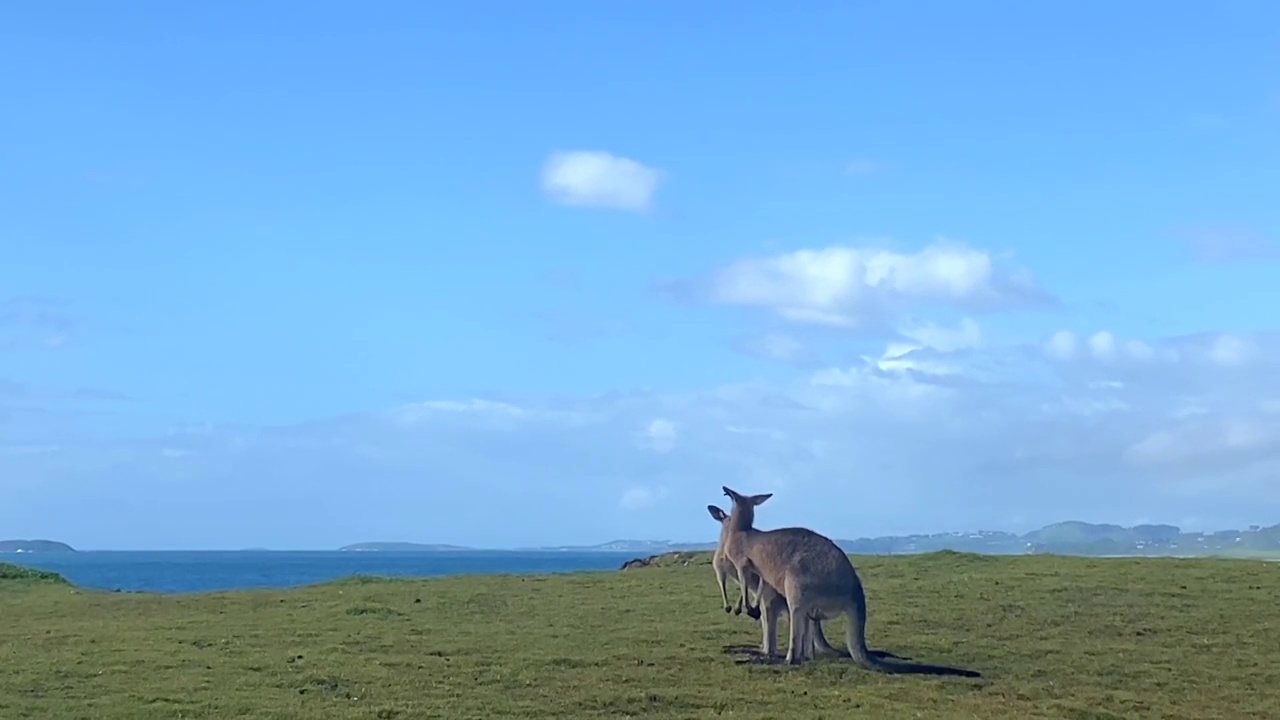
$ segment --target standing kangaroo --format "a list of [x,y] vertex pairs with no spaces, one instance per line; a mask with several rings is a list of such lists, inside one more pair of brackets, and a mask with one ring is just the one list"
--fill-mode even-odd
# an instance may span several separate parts
[[754,529],[754,508],[769,499],[773,494],[744,496],[722,485],[724,494],[734,502],[727,520],[722,523],[721,543],[725,555],[737,570],[741,593],[734,611],[740,613],[744,605],[751,611],[746,583],[750,572],[759,575],[762,584],[770,585],[785,597],[790,611],[790,641],[786,658],[787,664],[798,664],[809,655],[807,619],[831,619],[847,613],[850,620],[847,632],[847,645],[851,657],[865,669],[886,673],[907,673],[980,677],[980,673],[965,669],[914,663],[891,662],[874,657],[868,651],[865,640],[866,604],[863,587],[847,555],[830,539],[806,528],[784,528],[765,531]]
[[[761,650],[766,657],[777,655],[777,618],[783,613],[788,611],[788,606],[785,598],[753,572],[749,571],[747,580],[755,594],[757,610],[748,605],[747,614],[761,620],[763,636]],[[725,612],[729,612],[733,609],[730,605],[725,582],[732,571],[735,578],[739,578],[736,568],[724,553],[724,523],[730,517],[717,505],[708,505],[707,508],[712,518],[721,523],[722,527],[721,541],[716,548],[712,561]],[[805,618],[806,622],[812,622],[811,637],[813,647],[807,649],[810,654],[816,649],[826,655],[843,657],[844,653],[830,645],[822,629],[821,620],[812,620]]]

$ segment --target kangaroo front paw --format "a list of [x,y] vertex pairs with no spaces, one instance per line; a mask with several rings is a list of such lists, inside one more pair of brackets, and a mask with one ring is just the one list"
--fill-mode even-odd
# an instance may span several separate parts
[[746,614],[752,619],[758,620],[761,616],[761,610],[757,607],[748,607],[746,610]]

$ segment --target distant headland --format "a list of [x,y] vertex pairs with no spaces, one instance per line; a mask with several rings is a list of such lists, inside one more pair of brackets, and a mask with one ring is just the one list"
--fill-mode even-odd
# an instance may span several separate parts
[[74,548],[64,543],[56,541],[36,539],[37,540],[0,540],[0,552],[7,553],[37,553],[60,552],[76,552]]

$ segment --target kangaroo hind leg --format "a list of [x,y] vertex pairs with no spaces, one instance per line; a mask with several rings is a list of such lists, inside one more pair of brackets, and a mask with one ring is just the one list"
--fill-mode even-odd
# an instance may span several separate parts
[[790,628],[790,639],[786,659],[787,665],[800,665],[808,654],[805,646],[808,639],[808,616],[809,608],[804,605],[799,598],[788,597]]

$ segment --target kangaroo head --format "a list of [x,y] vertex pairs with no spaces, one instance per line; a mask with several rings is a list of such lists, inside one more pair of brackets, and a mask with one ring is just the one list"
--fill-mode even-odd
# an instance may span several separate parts
[[754,508],[772,497],[772,493],[745,496],[725,486],[722,486],[723,493],[733,501],[733,507],[728,517],[735,522],[737,527],[744,528],[752,528],[754,521]]

